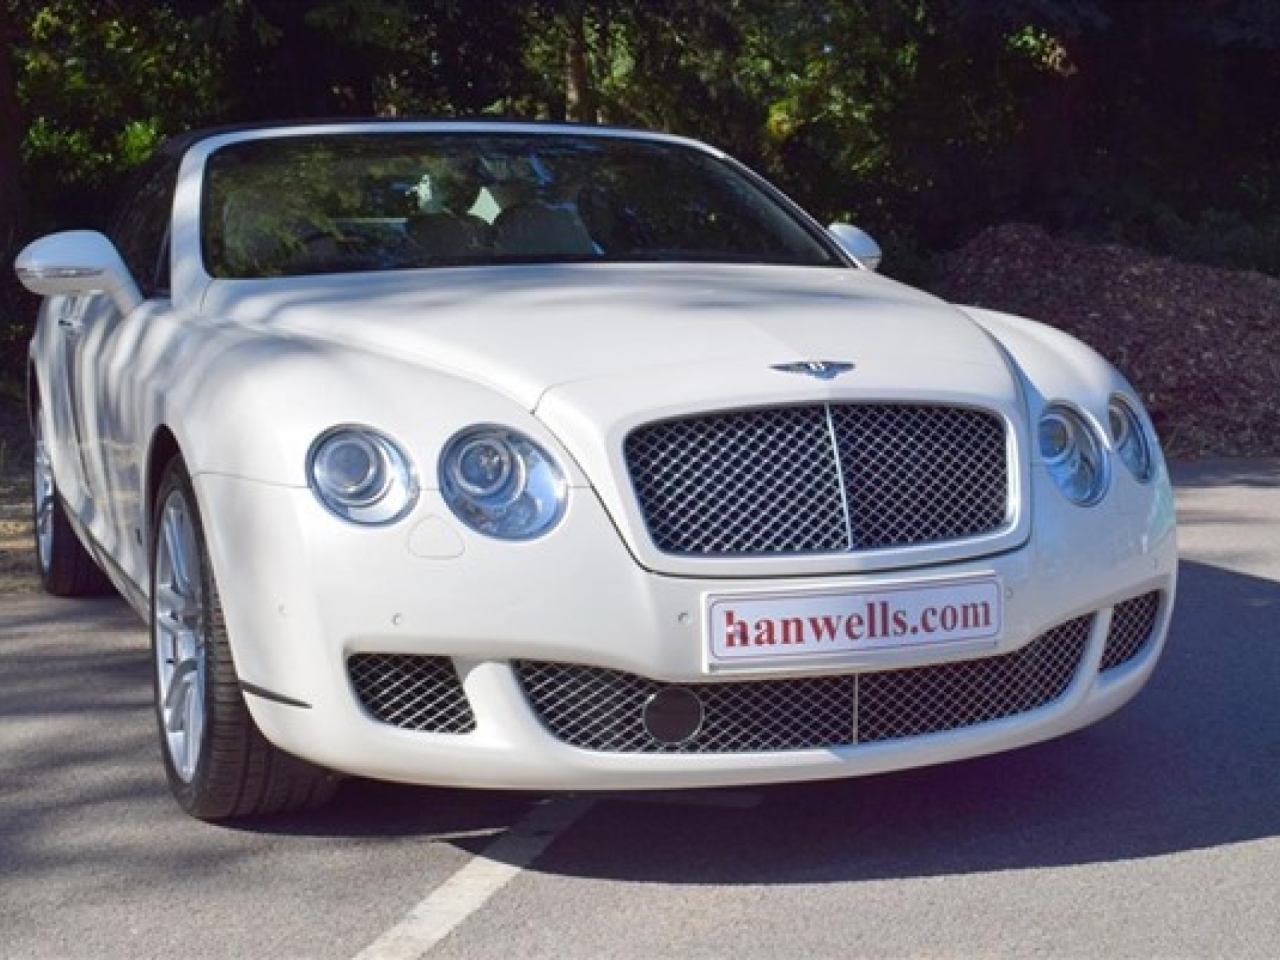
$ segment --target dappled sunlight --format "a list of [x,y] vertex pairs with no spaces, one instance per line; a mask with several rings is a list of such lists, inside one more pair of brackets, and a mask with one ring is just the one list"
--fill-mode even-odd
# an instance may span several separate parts
[[1275,490],[1280,487],[1280,460],[1218,461],[1177,466],[1174,470],[1177,496],[1180,547],[1184,555],[1192,555],[1231,570],[1263,576],[1280,577],[1280,571],[1275,564],[1274,542],[1260,533],[1276,525]]
[[[0,595],[26,593],[39,589],[34,555],[30,492],[30,482],[26,473],[30,469],[29,456],[24,443],[20,452],[17,444],[5,439],[0,439],[0,548]],[[0,428],[9,420],[0,407]]]

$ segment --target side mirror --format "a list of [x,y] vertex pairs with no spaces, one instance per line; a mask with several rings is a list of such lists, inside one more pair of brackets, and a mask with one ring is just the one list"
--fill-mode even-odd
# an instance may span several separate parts
[[26,246],[15,259],[15,270],[19,280],[30,291],[41,296],[81,296],[104,292],[112,298],[122,313],[128,313],[144,301],[135,281],[116,248],[106,236],[94,231],[67,231],[43,237]]
[[878,270],[882,257],[882,251],[879,245],[871,236],[861,229],[850,224],[833,223],[827,229],[847,254],[871,271]]

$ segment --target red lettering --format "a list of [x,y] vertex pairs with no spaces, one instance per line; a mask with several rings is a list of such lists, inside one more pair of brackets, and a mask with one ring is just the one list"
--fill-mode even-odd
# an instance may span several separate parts
[[979,601],[923,607],[915,617],[909,609],[898,608],[891,600],[875,599],[843,615],[823,615],[803,617],[767,617],[740,619],[734,609],[723,609],[723,644],[724,648],[769,647],[779,646],[802,647],[810,642],[856,644],[865,641],[887,640],[918,635],[961,635],[990,628],[994,618],[993,606],[989,602]]
[[844,632],[847,639],[852,642],[856,642],[863,639],[865,623],[864,619],[859,613],[853,613],[846,618],[844,624]]
[[990,604],[984,601],[967,604],[963,609],[965,627],[970,630],[976,627],[987,628],[991,627],[991,611]]
[[825,616],[820,618],[810,617],[809,622],[810,628],[818,641],[836,639],[839,627],[839,619],[831,616]]
[[739,646],[744,647],[748,645],[748,628],[746,623],[738,620],[732,610],[725,610],[725,627],[726,647],[731,647]]
[[804,645],[805,640],[804,625],[801,618],[787,618],[782,621],[782,644]]
[[769,619],[763,619],[756,622],[754,641],[755,646],[769,646],[776,645],[777,643],[773,621]]

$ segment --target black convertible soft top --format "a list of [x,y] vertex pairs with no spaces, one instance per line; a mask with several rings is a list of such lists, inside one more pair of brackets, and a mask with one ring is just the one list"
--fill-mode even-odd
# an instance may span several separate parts
[[347,126],[384,126],[391,130],[402,127],[432,123],[456,125],[513,125],[535,130],[540,128],[555,129],[576,129],[604,134],[615,133],[634,135],[649,132],[638,128],[582,123],[570,121],[537,120],[515,117],[484,116],[480,117],[430,116],[365,117],[344,116],[327,118],[306,118],[290,120],[266,120],[218,125],[190,130],[167,137],[158,148],[156,153],[178,158],[197,143],[210,138],[230,133],[249,132],[272,129]]

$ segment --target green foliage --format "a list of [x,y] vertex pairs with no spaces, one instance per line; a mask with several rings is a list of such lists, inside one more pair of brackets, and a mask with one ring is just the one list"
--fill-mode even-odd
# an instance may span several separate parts
[[1184,260],[1214,266],[1253,270],[1280,276],[1280,210],[1262,217],[1250,218],[1238,210],[1204,209],[1187,216],[1168,205],[1156,202],[1133,218],[1115,223],[1115,239]]
[[21,190],[35,229],[100,222],[114,181],[172,131],[215,122],[321,115],[512,115],[631,124],[690,134],[715,142],[765,172],[824,219],[855,220],[886,239],[890,264],[897,247],[906,267],[994,222],[1014,218],[1081,233],[1129,238],[1161,249],[1273,269],[1280,124],[1277,96],[1280,6],[1269,0],[1002,0],[825,0],[650,0],[644,4],[619,0],[206,0],[0,0],[0,33],[11,32],[21,123],[22,182],[0,190]]
[[[30,319],[33,299],[24,292],[8,270],[0,278],[0,390],[7,385],[13,387],[24,382],[28,340],[30,335]],[[0,253],[6,264],[12,261],[12,254],[16,254],[17,250],[0,243]]]
[[16,49],[19,68],[17,94],[30,118],[22,145],[27,181],[37,219],[36,227],[42,229],[65,223],[101,222],[108,209],[107,195],[122,173],[147,157],[162,137],[215,114],[215,104],[209,96],[214,67],[210,52],[195,38],[189,25],[168,5],[59,0],[32,5],[25,36]]
[[[1280,272],[1280,5],[1271,0],[902,0],[646,0],[307,0],[0,0],[0,255],[6,263],[34,232],[104,223],[116,182],[170,133],[211,123],[333,115],[505,115],[627,124],[669,130],[710,140],[758,168],[825,221],[857,222],[881,239],[889,273],[918,278],[931,257],[992,223],[1014,220],[1121,241],[1201,262]],[[6,270],[0,278],[0,381],[20,379],[33,302]]]

